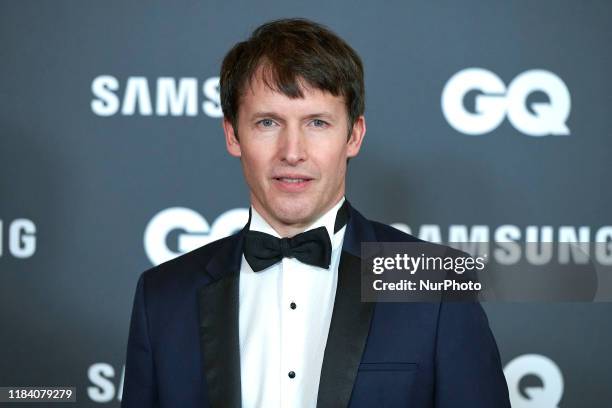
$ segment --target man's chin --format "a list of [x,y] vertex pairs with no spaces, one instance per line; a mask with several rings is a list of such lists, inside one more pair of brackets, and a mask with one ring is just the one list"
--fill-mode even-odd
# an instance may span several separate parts
[[301,225],[306,226],[313,222],[316,217],[314,213],[314,206],[306,204],[307,203],[301,204],[298,199],[287,203],[281,203],[273,208],[273,214],[276,219],[285,225],[290,226],[294,226]]

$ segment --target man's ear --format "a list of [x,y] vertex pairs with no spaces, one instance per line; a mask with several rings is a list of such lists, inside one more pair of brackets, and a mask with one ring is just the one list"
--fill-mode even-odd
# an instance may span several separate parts
[[234,126],[232,125],[231,121],[224,117],[222,124],[225,136],[226,146],[227,150],[229,154],[235,157],[241,157],[241,150],[239,141],[235,132]]
[[357,118],[357,119],[353,125],[349,138],[347,142],[347,158],[351,158],[356,156],[358,154],[366,132],[366,126],[365,117],[362,115]]

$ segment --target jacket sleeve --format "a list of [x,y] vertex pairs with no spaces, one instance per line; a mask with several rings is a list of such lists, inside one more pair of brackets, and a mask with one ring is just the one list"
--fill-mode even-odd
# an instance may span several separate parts
[[146,304],[146,295],[144,277],[144,272],[139,278],[134,299],[127,348],[125,374],[121,408],[151,408],[159,406],[157,395],[157,386],[155,378],[155,369],[149,334]]
[[482,307],[479,302],[442,302],[440,306],[436,344],[435,369],[435,408],[455,408],[459,407],[480,408],[510,408],[508,391],[497,346]]

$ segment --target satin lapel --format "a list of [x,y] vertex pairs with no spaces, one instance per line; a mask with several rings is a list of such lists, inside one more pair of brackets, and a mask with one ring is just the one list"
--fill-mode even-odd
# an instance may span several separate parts
[[240,357],[239,344],[239,311],[238,307],[239,287],[239,277],[243,238],[246,227],[240,233],[228,240],[226,244],[216,253],[205,268],[213,281],[198,290],[200,334],[200,345],[203,358],[203,370],[206,379],[210,403],[213,408],[220,407],[241,407]]
[[372,242],[377,240],[372,225],[355,210],[350,207],[350,216],[345,235],[338,273],[338,282],[332,317],[324,355],[318,394],[317,407],[322,408],[348,406],[353,387],[368,335],[374,308],[374,303],[361,302],[361,269],[360,248],[361,242]]
[[204,370],[208,387],[209,398],[212,407],[241,407],[240,363],[238,329],[237,325],[238,317],[237,291],[238,287],[238,278],[230,276],[215,282],[201,289],[199,293],[200,315],[200,344],[203,356]]

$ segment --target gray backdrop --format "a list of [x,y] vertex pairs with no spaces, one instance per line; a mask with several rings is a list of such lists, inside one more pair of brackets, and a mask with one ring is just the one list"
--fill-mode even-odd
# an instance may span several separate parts
[[[307,1],[218,1],[0,2],[0,386],[77,386],[78,407],[118,406],[132,299],[139,274],[156,263],[240,228],[249,199],[238,162],[226,154],[220,123],[217,78],[222,55],[259,24],[272,18],[302,16],[324,23],[341,35],[362,55],[366,71],[366,114],[368,129],[362,154],[350,164],[346,197],[365,215],[427,237],[439,231],[441,241],[459,237],[499,240],[510,230],[513,239],[544,238],[611,241],[609,180],[612,120],[610,113],[612,60],[610,56],[612,3],[604,1],[449,1],[371,2],[311,0]],[[604,407],[612,401],[610,303],[541,304],[485,304],[498,343],[515,407]]]

